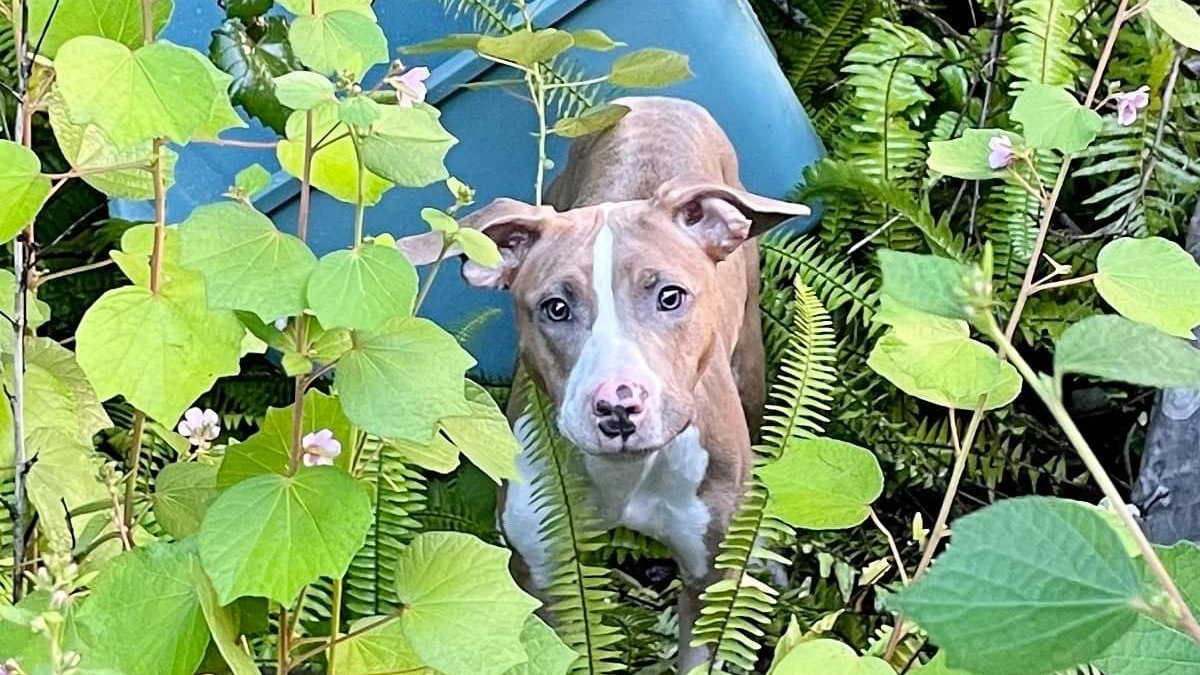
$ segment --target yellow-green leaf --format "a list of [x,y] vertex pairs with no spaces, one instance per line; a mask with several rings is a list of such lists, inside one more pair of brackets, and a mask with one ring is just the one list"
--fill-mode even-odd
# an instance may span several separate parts
[[1121,238],[1105,244],[1097,259],[1097,275],[1094,280],[1098,292],[1113,308],[1129,319],[1148,324],[1177,337],[1192,338],[1192,329],[1200,324],[1200,267],[1189,253],[1173,242],[1159,237],[1151,237],[1143,239]]
[[31,150],[11,141],[3,140],[0,144],[0,244],[9,241],[26,226],[30,224],[41,208],[50,191],[50,180],[41,175],[41,162]]

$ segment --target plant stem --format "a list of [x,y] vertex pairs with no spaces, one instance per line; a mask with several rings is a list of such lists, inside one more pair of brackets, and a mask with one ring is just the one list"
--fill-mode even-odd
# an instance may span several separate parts
[[538,158],[535,182],[535,191],[534,202],[536,206],[541,206],[543,202],[543,191],[547,160],[547,143],[548,131],[546,109],[546,95],[545,84],[540,70],[541,66],[535,64],[526,77],[538,121]]
[[350,137],[352,141],[355,153],[357,165],[357,196],[356,200],[353,242],[353,248],[357,249],[362,244],[365,215],[365,178],[366,168],[359,138],[351,129]]
[[279,628],[279,633],[277,666],[276,675],[286,675],[290,672],[292,665],[290,658],[290,646],[291,629],[289,624],[288,611],[286,607],[281,603],[279,606],[279,616],[278,620]]
[[[293,411],[291,429],[291,449],[287,471],[287,476],[294,476],[299,467],[302,453],[303,422],[304,408],[304,394],[311,380],[304,375],[297,375],[294,379],[294,392]],[[307,337],[308,319],[307,315],[301,314],[297,319],[297,346],[300,353],[308,352]]]
[[138,409],[134,416],[131,437],[131,447],[128,459],[123,516],[122,521],[124,529],[131,532],[134,521],[134,504],[136,493],[137,482],[140,466],[140,458],[142,450],[146,415]]
[[107,267],[116,263],[111,259],[79,266],[37,276],[32,285],[35,289],[52,280],[63,278],[73,275]]
[[277,147],[278,141],[250,141],[230,139],[221,139],[193,139],[192,142],[210,144],[228,147],[235,147],[257,149],[273,149]]
[[1099,274],[1093,273],[1078,277],[1034,284],[1031,288],[1030,295],[1040,291],[1054,288],[1058,288],[1090,282],[1096,278]]
[[[26,450],[24,420],[25,333],[28,321],[27,308],[27,296],[31,266],[29,258],[34,236],[34,224],[30,223],[14,242],[14,271],[16,282],[14,305],[15,320],[13,324],[14,338],[13,371],[13,390],[8,398],[12,409],[14,454],[14,476],[13,537],[12,599],[14,604],[22,599],[25,584],[24,573],[27,537],[27,476],[29,469]],[[17,79],[17,95],[14,137],[29,148],[31,136],[26,116],[29,63],[26,46],[27,10],[24,0],[13,0],[12,14],[15,49],[18,58]]]
[[1133,538],[1147,565],[1174,606],[1183,629],[1196,643],[1200,644],[1200,627],[1175,583],[1151,544],[1133,517],[1119,491],[1058,397],[1043,381],[1021,355],[989,315],[987,332],[1001,350],[1019,371],[1028,384],[1042,400],[1065,433],[1069,441],[1102,491],[1109,503]]
[[909,581],[902,557],[895,540],[892,534],[879,518],[876,512],[873,508],[869,508],[869,516],[872,522],[881,533],[885,536],[896,565],[900,577],[903,583],[907,585]]
[[298,211],[297,237],[303,241],[306,241],[310,213],[311,195],[311,174],[313,158],[315,152],[313,148],[313,113],[309,110],[306,114],[305,129],[305,146]]
[[435,280],[442,264],[449,249],[450,245],[443,237],[443,245],[438,257],[431,267],[418,293],[414,306],[413,314],[416,315],[419,311]]
[[335,675],[335,655],[340,631],[343,587],[343,582],[341,578],[333,579],[332,591],[331,632],[328,643],[328,649],[326,657],[327,667],[327,675]]
[[[341,643],[382,626],[390,622],[399,618],[404,608],[402,607],[389,614],[359,628],[329,640],[332,643]],[[327,651],[329,645],[320,645],[307,652],[305,652],[292,661],[295,664],[300,664],[317,655]]]

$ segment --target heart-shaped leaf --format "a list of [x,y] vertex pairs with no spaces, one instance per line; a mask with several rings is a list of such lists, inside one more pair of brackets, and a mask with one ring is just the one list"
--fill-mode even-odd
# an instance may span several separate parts
[[0,243],[7,242],[33,221],[49,194],[51,186],[49,179],[41,175],[41,162],[31,150],[11,141],[3,140],[0,144]]
[[1196,9],[1183,0],[1149,0],[1146,5],[1146,12],[1159,27],[1177,41],[1191,49],[1200,51],[1200,17]]
[[217,483],[217,465],[187,462],[169,464],[163,467],[156,476],[152,501],[155,518],[165,531],[177,540],[182,540],[198,532],[205,512],[218,495]]
[[948,141],[934,141],[929,144],[930,153],[926,163],[931,170],[946,176],[971,180],[982,180],[998,178],[1004,176],[1004,169],[993,169],[989,164],[990,142],[995,137],[1007,137],[1014,148],[1024,144],[1024,140],[1016,134],[1002,129],[966,129],[961,137]]
[[444,165],[446,154],[459,141],[443,128],[433,108],[425,106],[406,108],[395,106],[381,106],[379,110],[379,119],[373,124],[370,134],[362,140],[363,161],[371,172],[404,187],[423,187],[446,179],[449,175]]
[[[73,38],[86,35],[108,38],[134,49],[145,45],[141,0],[107,0],[103,2],[73,2],[57,0],[30,0],[25,4],[28,8],[28,35],[38,37],[39,53],[53,59],[62,45]],[[173,10],[173,0],[151,0],[151,24],[154,34],[158,34],[168,22]]]
[[964,291],[970,268],[959,262],[943,257],[885,250],[881,250],[878,257],[882,275],[881,298],[887,302],[894,302],[908,309],[954,319],[966,319],[964,296]]
[[353,250],[336,251],[325,256],[320,260],[308,281],[307,300],[315,314],[325,328],[342,327],[365,330],[375,330],[392,318],[411,315],[419,283],[416,270],[406,257],[393,247],[375,246],[360,246]]
[[1160,388],[1200,386],[1200,350],[1195,349],[1188,341],[1168,335],[1148,325],[1134,322],[1119,316],[1103,315],[1086,318],[1068,327],[1057,343],[1054,357],[1056,374],[1060,377],[1066,373],[1075,373],[1144,386]]
[[300,16],[293,22],[289,35],[290,42],[297,57],[312,70],[329,75],[348,70],[360,79],[371,66],[388,61],[387,40],[382,30],[372,17],[355,10],[339,10],[321,14]]
[[894,675],[892,668],[883,660],[870,656],[860,656],[849,646],[839,641],[828,639],[816,639],[803,642],[791,648],[784,657],[779,660],[769,674],[772,675]]
[[818,530],[850,528],[861,523],[868,517],[871,503],[882,493],[883,475],[877,460],[871,452],[855,445],[831,439],[797,439],[790,442],[779,459],[759,470],[759,476],[770,492],[768,510],[795,527]]
[[1050,148],[1066,153],[1080,152],[1092,143],[1105,123],[1100,115],[1093,110],[1084,106],[1069,92],[1062,88],[1038,83],[1028,83],[1018,96],[1011,113],[1013,119],[1022,124],[1026,143],[1035,148]]
[[264,16],[250,22],[250,28],[239,19],[227,20],[213,33],[209,48],[209,58],[222,70],[234,76],[230,94],[232,102],[240,106],[249,114],[280,134],[284,133],[291,110],[279,102],[275,94],[274,78],[303,68],[288,42],[288,24],[283,16]]
[[656,48],[647,48],[626,54],[615,60],[611,66],[608,82],[618,87],[639,88],[655,88],[664,87],[690,78],[692,74],[689,65],[689,58],[685,55],[668,50]]
[[1109,242],[1101,251],[1097,259],[1097,275],[1094,282],[1101,296],[1115,309],[1127,318],[1154,326],[1167,333],[1180,337],[1191,338],[1193,328],[1200,325],[1200,267],[1189,253],[1173,242],[1159,237],[1151,237],[1143,239],[1122,238]]
[[275,93],[280,103],[295,110],[309,110],[334,99],[335,87],[328,77],[314,72],[301,70],[285,74],[274,78]]
[[[358,199],[358,161],[353,140],[348,136],[349,129],[338,120],[336,103],[331,101],[312,110],[313,128],[311,143],[315,146],[321,139],[326,139],[314,154],[311,169],[311,181],[313,186],[335,198],[348,203],[356,203]],[[283,169],[297,178],[303,178],[307,112],[301,111],[292,114],[287,120],[286,131],[287,139],[277,144],[277,157]],[[368,170],[364,176],[363,195],[364,204],[372,205],[378,202],[384,192],[392,187],[392,183]],[[364,161],[367,156],[364,147]]]

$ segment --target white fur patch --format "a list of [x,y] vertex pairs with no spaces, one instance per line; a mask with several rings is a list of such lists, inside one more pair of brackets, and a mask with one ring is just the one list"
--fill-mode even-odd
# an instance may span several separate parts
[[534,460],[529,449],[530,444],[528,416],[522,416],[513,427],[522,450],[515,459],[520,479],[508,482],[503,511],[501,515],[502,529],[506,543],[520,554],[529,568],[532,580],[537,588],[544,589],[549,585],[550,579],[549,551],[546,543],[541,536],[541,529],[544,513],[534,502],[534,490],[532,482],[545,468]]
[[705,576],[709,565],[709,553],[704,540],[711,518],[707,505],[698,497],[698,490],[705,476],[709,457],[699,440],[699,431],[691,426],[660,450],[639,459],[618,459],[589,455],[585,456],[585,467],[591,479],[595,504],[607,527],[621,525],[653,537],[668,545],[678,562],[685,578],[694,579]]

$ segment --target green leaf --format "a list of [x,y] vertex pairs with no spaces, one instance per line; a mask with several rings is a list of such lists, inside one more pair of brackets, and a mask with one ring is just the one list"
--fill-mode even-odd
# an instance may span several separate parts
[[357,334],[354,347],[343,356],[336,371],[336,381],[347,416],[361,429],[385,437],[398,437],[422,444],[430,441],[441,418],[477,414],[478,410],[466,402],[463,392],[465,371],[474,365],[474,359],[462,349],[454,338],[432,322],[419,318],[401,317],[387,323],[380,331]]
[[536,616],[531,616],[526,622],[521,635],[521,640],[528,660],[507,671],[506,675],[564,675],[581,658],[579,654],[564,643],[552,629]]
[[256,163],[238,172],[235,177],[235,188],[248,198],[264,190],[270,185],[271,179],[271,174],[261,165]]
[[637,88],[653,88],[664,87],[688,79],[693,75],[689,66],[689,58],[685,55],[667,50],[655,48],[647,48],[623,55],[613,62],[608,79],[609,83],[618,87]]
[[421,217],[430,227],[432,231],[438,231],[448,235],[452,235],[458,232],[460,228],[456,219],[449,215],[437,209],[429,208],[423,208],[420,213]]
[[158,137],[166,137],[184,144],[197,134],[210,120],[219,92],[202,57],[195,52],[164,41],[159,41],[132,51],[124,45],[104,38],[86,36],[76,38],[63,45],[56,60],[57,86],[75,124],[95,124],[120,148],[127,148]]
[[326,328],[345,327],[364,330],[375,330],[394,317],[412,315],[419,282],[416,270],[404,255],[394,248],[367,245],[351,250],[336,251],[321,258],[308,281],[307,298],[313,312]]
[[101,663],[127,675],[192,675],[200,664],[209,641],[209,633],[193,582],[194,568],[197,564],[193,545],[154,543],[124,553],[108,564],[92,584],[90,595],[77,614],[81,637],[91,647],[86,653],[98,659]]
[[[119,148],[95,124],[79,125],[72,122],[62,97],[54,90],[47,98],[47,108],[52,129],[65,158],[76,169],[87,171],[81,177],[86,183],[109,196],[138,200],[153,199],[155,189],[153,173],[147,169],[134,168],[109,171],[105,168],[142,162],[148,167],[153,158],[153,141],[145,141],[125,149]],[[169,148],[162,148],[164,184],[167,188],[174,184],[174,169],[178,154]]]
[[181,252],[180,264],[203,275],[208,306],[213,308],[251,311],[267,322],[281,317],[299,315],[306,307],[305,292],[309,277],[317,266],[317,259],[305,243],[293,235],[279,231],[270,219],[251,207],[235,202],[223,202],[198,207],[179,227]]
[[1187,341],[1170,336],[1148,325],[1134,322],[1119,316],[1103,315],[1085,318],[1069,327],[1058,341],[1055,352],[1055,370],[1058,377],[1066,373],[1076,373],[1143,386],[1160,388],[1200,386],[1200,352]]
[[930,661],[923,665],[912,670],[913,675],[971,675],[970,673],[961,670],[949,668],[946,664],[946,653],[940,650]]
[[441,428],[457,448],[480,469],[498,483],[504,480],[518,476],[515,461],[519,448],[506,417],[486,390],[474,382],[466,380],[465,398],[472,413],[465,415],[443,417],[440,421]]
[[14,142],[3,140],[0,144],[0,243],[4,243],[14,238],[22,229],[33,221],[49,194],[51,186],[50,180],[41,175],[41,162],[33,151]]
[[778,460],[760,469],[760,477],[770,492],[768,510],[793,526],[811,530],[844,529],[858,525],[868,518],[871,503],[880,496],[883,486],[883,475],[877,460],[870,451],[855,445],[831,439],[797,439],[790,442]]
[[209,75],[213,89],[216,93],[212,100],[212,104],[207,118],[194,135],[198,139],[213,140],[219,138],[220,133],[230,128],[244,128],[248,126],[238,113],[234,110],[229,95],[234,78],[220,69],[208,59],[204,58],[197,53],[191,52],[205,68]]
[[800,643],[792,648],[771,670],[769,675],[894,675],[893,669],[883,660],[869,656],[859,656],[849,645],[830,639],[816,639]]
[[625,46],[625,43],[617,42],[601,30],[593,29],[584,29],[586,30],[572,31],[570,34],[574,42],[574,46],[583,49],[605,52],[620,46]]
[[477,39],[473,48],[481,54],[526,67],[552,60],[574,44],[570,33],[552,28],[537,30],[523,28],[503,36],[483,36]]
[[423,187],[446,179],[449,175],[444,165],[446,154],[459,141],[444,129],[439,120],[435,109],[427,106],[404,108],[397,106],[381,106],[379,118],[362,142],[363,161],[370,171],[399,185],[406,187]]
[[[375,16],[371,7],[372,0],[320,0],[317,5],[318,14],[323,14],[338,11],[354,11],[373,19]],[[301,16],[306,16],[312,14],[312,0],[277,0],[279,4],[292,13]]]
[[477,230],[466,228],[458,231],[455,236],[456,241],[468,259],[480,265],[490,268],[497,268],[502,261],[502,256],[494,240]]
[[527,620],[540,603],[523,592],[511,578],[508,568],[510,551],[489,545],[467,534],[447,532],[428,532],[417,535],[397,560],[397,592],[405,608],[400,618],[403,633],[420,659],[429,666],[448,675],[498,675],[527,660],[520,638]]
[[164,466],[157,475],[152,500],[155,518],[165,531],[177,540],[182,540],[198,532],[205,512],[218,495],[217,484],[217,466],[192,462],[178,462]]
[[426,443],[417,443],[401,439],[391,439],[387,441],[397,450],[404,459],[406,464],[411,464],[440,474],[449,474],[460,465],[460,450],[444,435],[438,432]]
[[226,0],[224,4],[226,16],[233,18],[250,19],[254,19],[270,11],[274,5],[274,0]]
[[974,408],[982,396],[986,396],[985,411],[1005,406],[1016,398],[1021,388],[1021,376],[1012,365],[999,359],[992,349],[968,337],[969,329],[965,323],[957,322],[958,330],[939,333],[928,327],[917,328],[910,326],[890,331],[878,340],[868,359],[868,366],[907,394],[946,407],[966,410]]
[[[314,145],[323,138],[328,139],[313,156],[311,182],[314,187],[344,202],[356,204],[358,196],[358,161],[353,141],[348,134],[348,129],[337,119],[337,103],[330,102],[313,109],[313,135],[311,141]],[[303,172],[307,112],[296,112],[287,120],[286,131],[287,139],[277,145],[277,157],[283,169],[295,177],[302,178]],[[384,192],[392,187],[392,183],[368,170],[364,177],[364,204],[369,206],[378,202]],[[364,160],[367,155],[364,146]]]
[[[77,364],[73,353],[49,338],[26,338],[25,413],[25,430],[27,434],[43,429],[56,430],[81,443],[91,446],[94,434],[112,426],[112,422],[83,372]],[[11,371],[5,375],[11,379]]]
[[469,34],[452,34],[427,42],[403,47],[399,50],[407,54],[422,54],[446,51],[476,50],[479,43],[485,36],[477,33]]
[[[1108,675],[1189,675],[1200,672],[1200,648],[1192,638],[1177,627],[1143,614],[1138,619],[1133,628],[1105,650],[1103,655],[1092,663]],[[1181,542],[1171,547],[1156,547],[1159,558],[1176,584],[1193,614],[1200,612],[1200,549],[1192,542]],[[1144,569],[1143,574],[1147,584],[1158,585],[1151,573]]]
[[[4,312],[4,316],[11,317],[15,315],[16,283],[15,275],[7,269],[0,269],[0,312]],[[27,325],[31,332],[47,322],[51,315],[51,308],[47,303],[36,298],[34,292],[28,291],[26,302]],[[0,345],[0,352],[11,353],[12,349],[12,337],[8,336]]]
[[214,64],[234,76],[230,94],[233,102],[280,134],[284,133],[291,110],[279,102],[274,92],[274,78],[302,68],[288,41],[288,24],[283,16],[265,16],[250,22],[250,28],[238,19],[227,20],[213,33],[208,55]]
[[[114,40],[134,50],[145,44],[141,0],[106,0],[102,2],[86,2],[63,0],[29,0],[27,33],[40,44],[40,54],[53,59],[62,45],[73,38],[85,35],[97,36]],[[172,0],[151,0],[151,21],[154,34],[158,34],[168,22],[173,10]]]
[[230,668],[231,675],[262,675],[251,655],[246,652],[238,642],[239,632],[237,626],[239,618],[236,612],[236,606],[226,607],[221,606],[215,590],[208,578],[198,564],[193,567],[193,579],[203,613],[214,643]]
[[1146,6],[1146,11],[1152,20],[1165,32],[1177,41],[1193,50],[1200,50],[1200,16],[1195,8],[1191,7],[1183,0],[1149,0]]
[[290,42],[297,57],[312,70],[328,75],[344,71],[352,73],[355,79],[360,79],[372,66],[388,61],[387,39],[373,17],[354,10],[339,10],[317,15],[300,16],[293,22],[289,35]]
[[1086,663],[1129,630],[1139,616],[1134,604],[1146,604],[1136,569],[1116,532],[1094,508],[1066,500],[1038,497],[1005,500],[955,521],[953,543],[918,582],[888,599],[888,606],[913,618],[947,654],[948,665],[982,675],[1024,675],[1068,669]]
[[1026,143],[1033,148],[1051,148],[1067,154],[1081,152],[1092,143],[1104,125],[1102,117],[1095,111],[1079,103],[1071,93],[1059,87],[1036,83],[1028,83],[1018,96],[1014,104],[1011,115],[1014,120],[1022,124]]
[[928,167],[939,174],[969,180],[983,180],[1003,177],[1005,169],[992,169],[988,161],[990,151],[989,144],[992,138],[1002,136],[1009,138],[1014,148],[1024,145],[1024,140],[1016,134],[1002,129],[966,129],[961,137],[948,141],[934,141],[929,144],[930,153],[927,162]]
[[360,95],[338,100],[338,117],[344,123],[362,129],[370,127],[381,115],[381,105],[365,95]]
[[386,675],[392,673],[402,673],[414,675],[437,675],[436,671],[426,667],[406,639],[399,621],[394,617],[373,616],[361,619],[351,624],[349,634],[358,633],[340,643],[334,655],[333,670],[342,675]]
[[955,319],[966,319],[965,304],[965,285],[971,269],[963,264],[943,257],[885,250],[881,250],[878,257],[882,275],[881,302],[895,302],[907,308],[933,315]]
[[575,138],[604,131],[618,123],[630,110],[627,106],[616,104],[605,104],[591,109],[576,117],[563,118],[557,121],[553,128],[554,133],[567,138]]
[[207,308],[202,288],[192,282],[166,283],[158,296],[142,286],[124,287],[108,291],[85,312],[76,333],[78,361],[102,401],[121,394],[133,405],[161,423],[173,424],[193,401],[213,386],[218,377],[239,372],[240,348],[245,331],[231,313],[212,311]]
[[[244,442],[228,447],[217,477],[216,486],[222,490],[254,477],[266,474],[286,475],[292,443],[292,428],[294,405],[284,408],[269,407],[257,432]],[[324,429],[330,429],[335,440],[342,444],[343,451],[335,460],[335,465],[348,470],[356,437],[354,429],[344,413],[337,398],[311,389],[304,395],[304,407],[301,428],[302,436]]]
[[264,597],[289,605],[303,586],[324,576],[339,577],[345,573],[354,554],[363,544],[372,519],[370,501],[362,487],[342,469],[335,467],[318,467],[301,471],[293,477],[268,474],[248,479],[225,491],[209,508],[199,534],[200,558],[223,605],[243,596]]
[[1097,275],[1094,282],[1099,293],[1109,304],[1126,318],[1148,324],[1177,337],[1191,338],[1193,328],[1200,324],[1200,267],[1188,252],[1175,243],[1158,236],[1143,239],[1121,238],[1110,242],[1101,250],[1097,259]]
[[335,86],[326,76],[309,71],[300,70],[282,75],[274,78],[275,93],[280,103],[294,110],[309,110],[334,99]]
[[[87,504],[110,499],[109,491],[98,479],[101,461],[93,451],[91,442],[85,443],[59,429],[40,429],[27,434],[27,448],[31,457],[37,456],[28,475],[28,496],[39,516],[39,531],[46,537],[69,541],[72,533],[84,532],[83,524],[90,524],[93,518],[81,523],[74,519],[71,523],[67,523],[67,511]],[[93,519],[105,524],[109,519],[107,514],[98,514]],[[87,546],[86,542],[77,536],[77,544]],[[89,560],[97,558],[97,552],[93,552]]]

